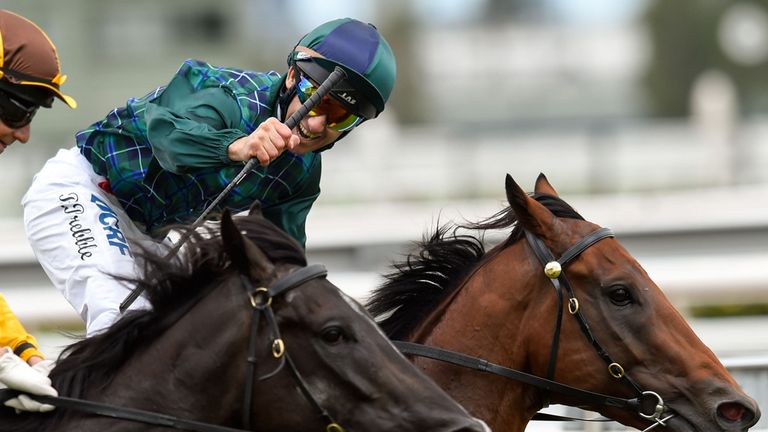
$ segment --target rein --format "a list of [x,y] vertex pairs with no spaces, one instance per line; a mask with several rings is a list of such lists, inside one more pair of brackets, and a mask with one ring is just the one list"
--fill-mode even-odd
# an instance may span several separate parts
[[494,374],[535,386],[541,389],[579,398],[591,403],[635,410],[640,410],[641,401],[637,398],[631,399],[626,399],[615,397],[580,389],[564,384],[493,363],[483,359],[452,351],[420,344],[402,341],[393,341],[394,345],[404,354],[420,356],[483,372]]
[[156,412],[122,407],[81,399],[60,396],[56,397],[27,394],[18,390],[4,389],[0,390],[0,404],[23,393],[38,402],[90,414],[195,432],[248,432],[252,426],[250,421],[253,396],[255,390],[253,384],[255,378],[256,358],[258,347],[258,331],[261,314],[265,316],[272,337],[271,350],[274,357],[280,359],[280,363],[276,370],[257,379],[264,380],[270,378],[279,372],[287,364],[303,395],[320,413],[321,417],[327,422],[326,432],[344,432],[343,428],[323,409],[309,390],[307,385],[288,354],[271,306],[273,298],[302,285],[310,280],[327,276],[327,270],[323,265],[317,264],[301,268],[288,274],[275,282],[269,287],[254,288],[250,280],[241,274],[241,280],[246,288],[253,309],[247,361],[248,366],[243,407],[243,421],[244,429],[239,429],[183,419]]
[[127,420],[153,425],[168,427],[176,429],[197,432],[249,432],[243,429],[237,429],[216,425],[182,419],[172,416],[150,411],[122,407],[81,399],[58,396],[56,397],[27,394],[18,390],[2,389],[0,393],[0,401],[5,401],[23,394],[38,402],[55,406],[59,408],[66,408],[85,413],[118,419]]
[[[555,329],[553,333],[546,378],[540,377],[492,363],[486,360],[447,350],[415,343],[400,341],[393,342],[402,353],[425,357],[476,370],[490,373],[523,382],[549,392],[553,392],[577,398],[593,404],[630,409],[644,418],[656,422],[642,432],[660,425],[674,416],[673,414],[661,419],[662,414],[668,411],[663,399],[656,393],[651,391],[642,391],[635,381],[630,378],[619,363],[615,362],[595,337],[581,311],[573,290],[564,273],[563,267],[593,245],[603,239],[615,236],[611,229],[601,228],[581,239],[562,254],[557,260],[544,242],[532,233],[525,231],[526,238],[535,254],[544,267],[544,272],[553,284],[558,299],[558,310]],[[563,285],[569,294],[568,310],[570,314],[576,316],[583,334],[608,366],[608,371],[614,378],[622,380],[630,385],[638,396],[632,399],[625,399],[584,390],[553,381],[554,371],[558,352],[563,312]],[[534,419],[539,418],[550,420],[555,416],[537,413]]]

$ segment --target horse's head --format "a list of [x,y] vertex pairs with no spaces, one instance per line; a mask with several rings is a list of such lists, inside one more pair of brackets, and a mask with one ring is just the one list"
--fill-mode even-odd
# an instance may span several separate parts
[[330,425],[329,431],[349,430],[354,431],[486,431],[486,425],[470,416],[435,384],[401,356],[379,329],[363,307],[327,280],[323,266],[306,266],[300,246],[264,219],[257,210],[249,215],[232,219],[227,212],[222,217],[221,237],[233,271],[228,277],[235,289],[226,295],[233,296],[236,307],[227,312],[238,335],[234,344],[242,347],[238,353],[228,358],[226,368],[238,371],[229,384],[239,388],[238,394],[245,392],[244,423],[258,426],[253,430],[317,430]]
[[[756,402],[745,395],[717,358],[700,340],[641,266],[608,231],[578,217],[557,217],[551,209],[565,204],[544,176],[540,175],[536,183],[534,196],[528,196],[508,175],[506,182],[507,198],[521,229],[528,233],[524,242],[528,257],[524,267],[531,273],[526,284],[539,300],[532,300],[523,324],[530,352],[530,364],[540,365],[533,372],[543,376],[551,373],[553,379],[576,387],[606,394],[633,397],[647,391],[655,392],[658,396],[647,394],[643,398],[645,414],[652,414],[657,401],[667,406],[661,417],[674,416],[667,421],[667,428],[676,431],[742,431],[755,424],[760,417]],[[633,427],[644,428],[650,424],[632,411],[606,406],[589,407]],[[552,401],[581,406],[578,398],[551,393]],[[564,315],[561,332],[556,338],[558,309]],[[553,348],[559,345],[559,354],[552,361]],[[545,264],[552,262],[549,275],[545,275]],[[551,364],[555,367],[553,375],[546,367]],[[558,296],[562,296],[562,306],[558,306]]]
[[[367,305],[389,336],[428,346],[403,346],[414,358],[414,362],[471,413],[487,421],[494,430],[522,431],[531,417],[550,401],[590,409],[640,429],[664,420],[667,429],[675,431],[741,431],[755,424],[760,415],[756,403],[744,394],[715,356],[698,338],[642,268],[617,241],[611,231],[584,220],[556,191],[542,174],[537,181],[534,195],[528,195],[507,175],[506,186],[509,207],[478,223],[446,224],[418,244],[418,248],[386,275],[387,281],[373,292]],[[507,238],[486,253],[484,238],[487,230],[511,230]],[[479,237],[466,231],[481,231]]]

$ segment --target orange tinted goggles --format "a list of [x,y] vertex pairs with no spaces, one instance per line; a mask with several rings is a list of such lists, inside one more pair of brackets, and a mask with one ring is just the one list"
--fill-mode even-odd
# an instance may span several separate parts
[[[362,122],[362,118],[349,112],[347,108],[330,96],[326,96],[308,113],[313,116],[325,115],[327,123],[326,127],[336,131],[342,132],[353,128]],[[297,85],[297,92],[300,102],[305,103],[317,90],[317,86],[302,74]]]

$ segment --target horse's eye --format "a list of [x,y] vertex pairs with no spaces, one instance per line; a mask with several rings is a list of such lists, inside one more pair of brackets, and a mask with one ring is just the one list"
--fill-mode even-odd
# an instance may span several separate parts
[[344,333],[341,327],[335,326],[330,327],[326,328],[322,331],[321,336],[322,340],[326,343],[331,345],[335,345],[343,342],[346,338]]
[[610,291],[608,295],[611,301],[618,306],[624,306],[630,304],[633,300],[630,291],[626,287],[622,286],[614,286]]

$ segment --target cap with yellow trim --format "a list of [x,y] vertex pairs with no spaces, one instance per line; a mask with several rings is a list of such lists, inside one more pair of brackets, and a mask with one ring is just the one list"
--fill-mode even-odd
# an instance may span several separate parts
[[73,98],[61,92],[60,87],[66,79],[66,75],[62,74],[56,48],[46,33],[39,27],[28,19],[9,11],[0,9],[0,89],[8,92],[41,106],[50,107],[52,103],[52,96],[58,98],[72,108],[77,108],[77,103]]

